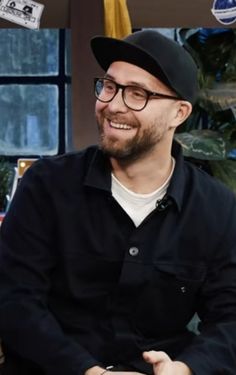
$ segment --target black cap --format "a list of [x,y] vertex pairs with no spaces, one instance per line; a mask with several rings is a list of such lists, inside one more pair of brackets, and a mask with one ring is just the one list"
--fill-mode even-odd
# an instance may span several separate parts
[[115,61],[124,61],[140,67],[155,76],[174,91],[180,98],[188,101],[193,104],[196,100],[198,92],[198,88],[197,67],[192,57],[182,46],[158,32],[154,30],[149,30],[144,30],[135,32],[122,40],[103,36],[97,36],[91,39],[91,48],[99,64],[105,72],[107,71],[111,63]]

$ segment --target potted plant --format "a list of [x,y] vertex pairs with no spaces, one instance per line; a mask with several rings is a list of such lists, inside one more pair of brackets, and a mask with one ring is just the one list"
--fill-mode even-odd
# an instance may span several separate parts
[[185,46],[193,56],[197,62],[199,67],[199,81],[201,89],[198,101],[191,116],[176,134],[176,140],[180,142],[183,148],[185,157],[205,168],[213,175],[218,178],[236,193],[236,31],[231,29],[200,29],[196,32],[192,29],[185,29],[183,38]]
[[7,202],[7,196],[9,189],[10,178],[12,173],[12,169],[9,162],[8,162],[4,160],[0,160],[0,212],[4,212],[6,208]]

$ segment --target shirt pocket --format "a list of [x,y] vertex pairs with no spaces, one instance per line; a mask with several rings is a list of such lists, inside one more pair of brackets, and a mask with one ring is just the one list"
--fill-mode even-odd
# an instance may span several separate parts
[[196,310],[197,306],[199,293],[206,276],[206,267],[201,264],[175,264],[160,263],[154,264],[147,282],[143,286],[140,290],[135,311],[135,323],[137,328],[147,336],[152,336],[155,334],[169,333],[181,330],[186,326]]

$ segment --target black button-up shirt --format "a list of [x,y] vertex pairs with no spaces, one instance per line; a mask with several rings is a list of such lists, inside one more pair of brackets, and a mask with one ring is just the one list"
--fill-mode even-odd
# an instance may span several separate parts
[[[158,207],[137,227],[111,195],[111,169],[109,161],[97,147],[93,146],[81,152],[39,160],[25,173],[1,228],[0,251],[0,336],[7,345],[21,356],[39,364],[47,375],[80,375],[88,368],[99,364],[103,366],[118,364],[132,365],[139,370],[149,372],[142,359],[142,351],[152,349],[166,351],[172,358],[186,362],[196,375],[236,374],[236,205],[234,195],[209,175],[183,160],[179,147],[175,144],[173,149],[176,165],[168,190],[164,207]],[[186,326],[196,311],[201,319],[201,335],[194,335],[187,330]]]

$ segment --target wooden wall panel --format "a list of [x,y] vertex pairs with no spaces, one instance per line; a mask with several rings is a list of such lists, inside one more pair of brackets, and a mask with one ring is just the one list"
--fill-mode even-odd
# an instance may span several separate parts
[[[207,27],[224,27],[214,17],[211,12],[211,9],[213,5],[213,0],[193,0],[195,1],[186,0],[127,0],[128,7],[130,12],[133,27],[139,28],[144,27],[196,27],[200,26]],[[71,0],[36,0],[40,3],[44,4],[45,8],[41,20],[41,27],[58,27],[62,28],[66,27],[70,27],[70,6]],[[102,0],[93,0],[93,2],[87,10],[90,15],[97,9],[97,2],[100,7]],[[0,27],[19,27],[14,24],[0,18]],[[78,6],[86,12],[86,6],[87,0],[77,0]],[[99,17],[100,13],[94,13],[95,17]],[[86,28],[91,26],[91,24],[87,23]],[[231,25],[235,28],[236,24]]]
[[[41,17],[40,28],[66,28],[70,27],[70,0],[34,0],[37,2],[44,5],[44,9]],[[15,24],[15,23],[7,21],[0,17],[0,28],[20,28],[21,26]]]
[[[160,0],[127,0],[133,28],[148,27],[188,27],[226,27],[218,22],[213,15],[211,11],[213,4],[213,0]],[[233,28],[236,24],[232,24]]]
[[71,16],[72,38],[72,121],[74,145],[75,149],[81,149],[92,143],[97,143],[97,129],[94,112],[95,99],[93,93],[93,77],[97,76],[101,71],[92,54],[90,47],[90,39],[95,35],[104,35],[103,20],[103,0],[87,0],[85,1],[71,0]]

